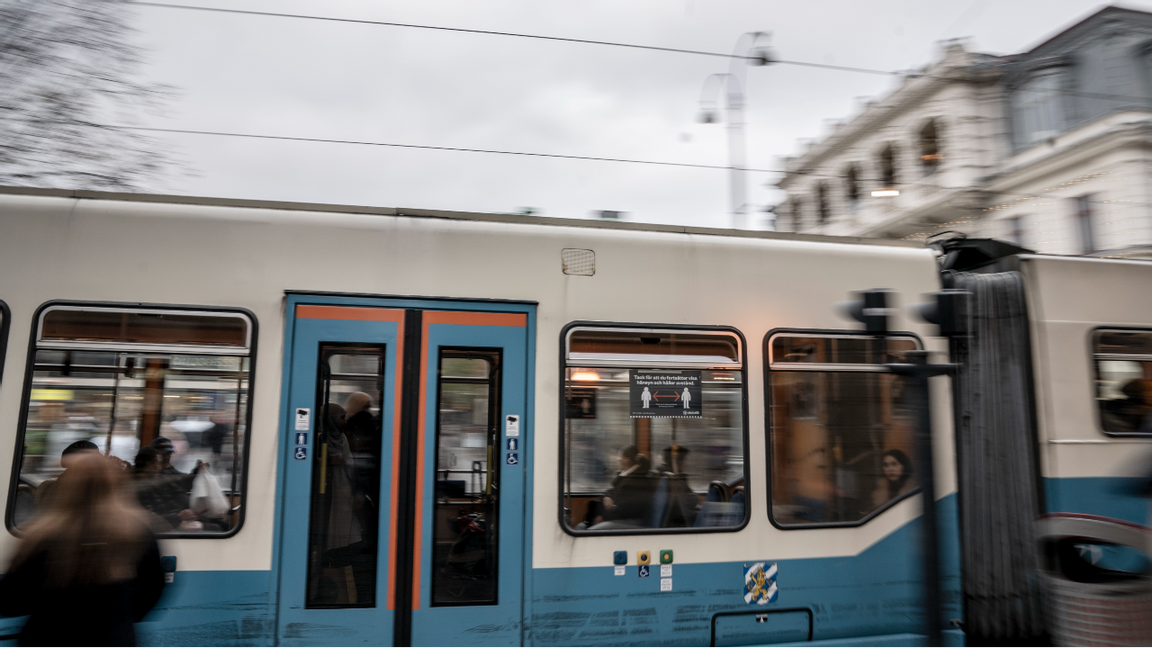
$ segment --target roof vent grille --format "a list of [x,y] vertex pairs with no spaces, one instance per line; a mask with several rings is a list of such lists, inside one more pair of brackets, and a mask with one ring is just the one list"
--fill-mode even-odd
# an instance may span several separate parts
[[565,248],[561,252],[562,268],[563,273],[567,275],[593,276],[595,273],[595,252],[589,249]]

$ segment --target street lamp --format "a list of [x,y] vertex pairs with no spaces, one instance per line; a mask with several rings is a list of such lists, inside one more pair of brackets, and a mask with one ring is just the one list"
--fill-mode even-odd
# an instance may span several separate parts
[[769,36],[763,32],[749,32],[740,36],[730,59],[729,72],[713,74],[706,78],[700,100],[701,110],[698,120],[705,124],[721,122],[717,101],[711,99],[723,92],[725,96],[725,119],[728,125],[728,137],[732,226],[738,230],[746,227],[747,204],[745,178],[745,153],[743,112],[744,104],[744,67],[739,63],[744,62],[752,65],[763,66],[772,63],[772,57],[766,46],[760,45],[760,40]]

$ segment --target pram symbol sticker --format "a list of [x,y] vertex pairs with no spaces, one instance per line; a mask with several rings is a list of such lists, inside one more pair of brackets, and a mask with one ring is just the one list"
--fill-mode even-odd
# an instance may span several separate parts
[[778,597],[778,588],[776,580],[777,574],[777,563],[757,562],[744,565],[744,601],[749,604],[765,605],[776,601]]

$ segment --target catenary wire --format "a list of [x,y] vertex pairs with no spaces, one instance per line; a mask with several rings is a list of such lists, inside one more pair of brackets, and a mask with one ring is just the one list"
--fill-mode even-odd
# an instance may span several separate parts
[[[732,166],[672,162],[664,161],[545,153],[412,144],[288,136],[170,128],[131,126],[107,126],[113,128],[146,132],[244,138],[252,139],[371,146],[382,147],[454,152],[480,153],[586,161],[623,163],[688,168],[731,170]],[[776,170],[741,167],[743,171],[770,173],[782,172]]]
[[[586,39],[440,26],[313,15],[272,12],[152,2],[144,0],[125,0],[125,4],[140,6],[205,12],[334,22],[475,34],[626,48],[713,57],[745,59],[751,61],[762,60],[761,56],[717,52]],[[769,57],[769,63],[893,77],[922,78],[945,80],[957,80],[953,77],[927,74],[915,71],[887,70],[782,59]],[[1048,93],[1109,100],[1148,102],[1148,97],[1082,91],[1065,88],[1031,90],[1017,87],[1016,92]]]

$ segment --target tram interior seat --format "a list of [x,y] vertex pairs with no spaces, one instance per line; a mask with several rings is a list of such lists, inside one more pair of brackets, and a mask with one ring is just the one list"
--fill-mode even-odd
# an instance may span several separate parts
[[693,527],[704,527],[737,526],[744,518],[744,513],[746,497],[742,483],[731,485],[721,481],[715,481],[710,484],[704,500],[696,516]]

